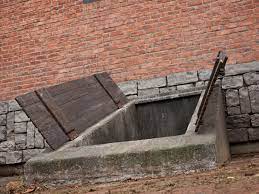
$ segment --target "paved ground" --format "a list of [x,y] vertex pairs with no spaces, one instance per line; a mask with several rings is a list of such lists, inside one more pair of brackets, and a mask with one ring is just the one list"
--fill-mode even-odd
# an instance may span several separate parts
[[47,188],[40,185],[37,186],[25,187],[19,177],[9,178],[0,178],[0,194],[10,193],[15,194],[21,193],[46,194],[83,194],[87,193],[96,194],[102,194],[137,193],[160,193],[189,194],[231,194],[259,194],[259,155],[251,155],[249,156],[244,156],[235,158],[228,164],[215,170],[208,172],[193,173],[186,175],[181,175],[170,177],[155,179],[129,180],[128,181],[105,184],[85,185],[76,185],[68,187],[52,188]]

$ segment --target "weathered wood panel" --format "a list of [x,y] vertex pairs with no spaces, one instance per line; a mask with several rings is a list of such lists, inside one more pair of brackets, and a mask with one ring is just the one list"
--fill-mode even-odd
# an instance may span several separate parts
[[126,97],[120,89],[113,81],[109,75],[108,73],[104,72],[105,73],[96,74],[95,76],[96,78],[106,91],[111,97],[117,106],[120,108],[127,103],[127,99]]
[[21,107],[25,107],[31,105],[35,103],[40,102],[40,100],[36,94],[35,92],[30,92],[32,93],[28,93],[21,96],[16,97],[16,99],[20,105]]
[[[71,125],[72,125],[74,129],[80,133],[84,131],[89,127],[95,124],[106,116],[113,112],[117,110],[117,107],[112,100],[109,101],[99,104],[99,106],[94,106],[86,110],[89,110],[83,114],[73,121]],[[88,113],[91,112],[91,114]]]
[[126,98],[119,88],[112,80],[107,73],[104,73],[71,81],[58,85],[40,89],[36,91],[17,97],[17,101],[23,108],[27,115],[28,115],[52,148],[56,149],[68,141],[74,139],[82,132],[116,110],[127,102]]
[[62,83],[61,84],[52,86],[47,88],[48,92],[50,92],[51,93],[53,97],[57,95],[60,95],[67,92],[77,88],[80,87],[84,87],[84,82],[81,81],[85,79],[86,78],[82,78],[80,79],[74,80]]
[[95,114],[93,111],[89,112],[89,110],[92,110],[95,106],[95,112],[98,108],[100,110],[104,107],[101,107],[107,104],[111,105],[112,112],[113,111],[117,109],[117,107],[109,96],[103,89],[99,84],[97,86],[92,88],[88,88],[88,93],[80,98],[65,104],[61,106],[62,109],[65,114],[69,114],[70,116],[69,117],[71,121],[78,119],[80,117],[85,114]]
[[83,78],[78,81],[78,85],[74,85],[74,87],[71,86],[65,89],[66,88],[63,88],[62,93],[56,94],[57,91],[53,89],[47,88],[48,92],[53,96],[55,103],[59,104],[57,105],[62,105],[80,98],[85,95],[90,95],[89,92],[89,88],[92,88],[97,87],[97,83],[99,85],[96,81],[96,80],[92,75],[91,77]]
[[70,125],[68,120],[66,116],[59,107],[54,101],[52,96],[50,94],[44,87],[43,89],[37,90],[36,93],[40,99],[46,107],[50,113],[53,117],[66,133],[68,133],[72,131],[73,129]]
[[[37,93],[33,92],[32,93],[21,96],[19,98],[15,98],[18,102],[23,108],[26,114],[30,117],[32,121],[39,130],[40,132],[44,137],[52,149],[56,149],[61,146],[70,140],[63,130],[52,116],[36,94]],[[37,103],[32,104],[31,98],[32,99]],[[23,106],[26,105],[28,106]]]

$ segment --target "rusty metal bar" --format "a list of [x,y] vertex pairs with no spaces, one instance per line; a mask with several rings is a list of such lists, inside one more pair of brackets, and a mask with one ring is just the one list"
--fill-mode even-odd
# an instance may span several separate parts
[[196,127],[195,132],[198,132],[199,128],[200,124],[201,125],[204,113],[206,109],[209,98],[210,95],[213,89],[215,83],[219,75],[224,76],[225,74],[225,66],[228,59],[227,55],[222,51],[219,51],[219,52],[215,61],[215,64],[211,74],[210,77],[208,85],[205,91],[205,93],[198,111],[198,117],[196,123]]

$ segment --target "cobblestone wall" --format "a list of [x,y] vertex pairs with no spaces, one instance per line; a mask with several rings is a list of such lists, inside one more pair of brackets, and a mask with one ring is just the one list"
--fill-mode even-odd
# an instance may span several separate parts
[[[226,75],[222,81],[222,89],[224,90],[226,101],[226,120],[229,140],[231,144],[259,141],[259,61],[250,63],[235,65],[230,65],[226,67]],[[167,76],[146,80],[131,81],[118,84],[120,87],[129,98],[134,98],[144,96],[177,91],[206,85],[210,76],[211,70],[202,70],[200,71],[195,71],[179,73],[175,73]]]
[[[222,82],[222,87],[225,91],[226,103],[226,117],[229,140],[232,144],[237,144],[241,143],[259,141],[259,62],[253,62],[244,64],[228,66],[226,68],[226,75]],[[48,146],[37,129],[26,115],[16,101],[12,100],[7,102],[0,102],[0,164],[12,164],[24,162],[33,156],[45,150]],[[210,70],[203,70],[199,71],[176,73],[164,77],[160,77],[146,80],[131,81],[118,84],[128,98],[134,98],[157,94],[177,91],[206,85],[210,76]]]
[[37,129],[30,120],[27,116],[21,109],[21,108],[15,100],[5,102],[0,102],[0,164],[15,164],[27,161],[31,157],[45,150],[46,147],[48,146],[44,139]]

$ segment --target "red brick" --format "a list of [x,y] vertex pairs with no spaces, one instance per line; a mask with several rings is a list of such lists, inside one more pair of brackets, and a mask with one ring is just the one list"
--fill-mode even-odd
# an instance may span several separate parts
[[230,57],[229,63],[241,63],[259,60],[256,43],[256,30],[258,26],[256,22],[256,2],[248,0],[234,0],[230,1],[218,0],[164,0],[156,1],[134,0],[130,1],[124,0],[116,1],[102,0],[87,4],[83,4],[81,0],[43,1],[30,0],[25,2],[21,0],[7,0],[0,3],[0,101],[14,98],[15,96],[37,88],[59,83],[98,72],[107,71],[111,74],[114,80],[118,82],[135,79],[139,79],[162,76],[173,72],[186,71],[211,67],[213,58],[219,49],[225,49]]

